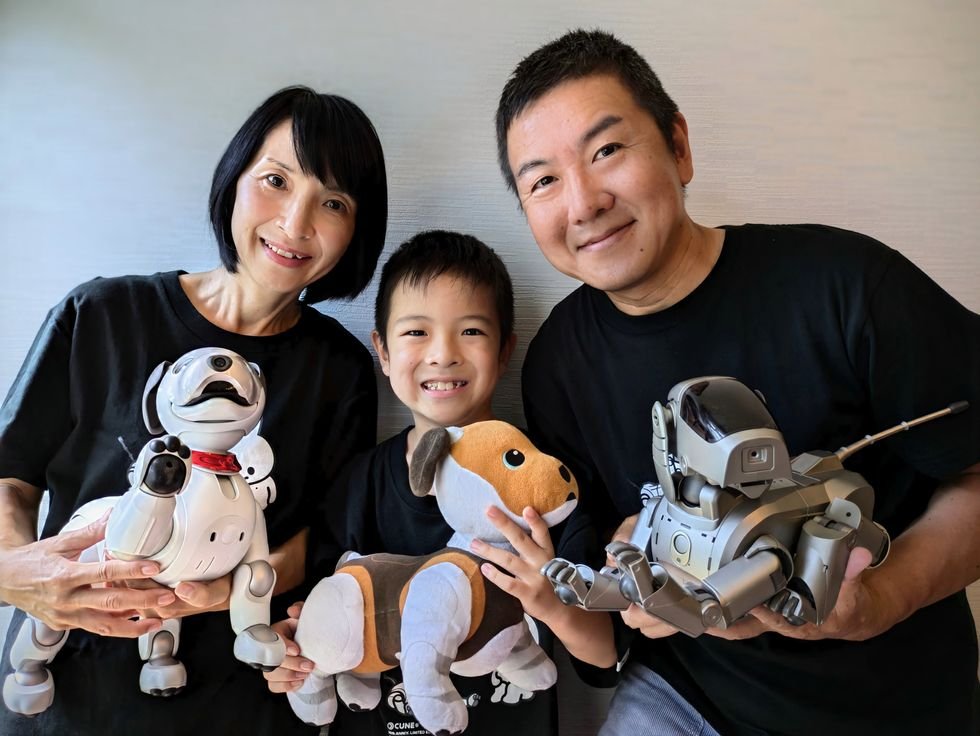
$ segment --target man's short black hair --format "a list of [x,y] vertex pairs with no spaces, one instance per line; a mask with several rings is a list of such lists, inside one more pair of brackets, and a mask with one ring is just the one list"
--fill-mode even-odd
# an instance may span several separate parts
[[381,144],[372,123],[358,106],[341,96],[318,93],[304,86],[292,86],[276,92],[253,112],[234,136],[218,163],[214,173],[209,200],[209,214],[222,262],[230,273],[236,272],[239,258],[230,228],[239,178],[258,153],[270,131],[285,120],[291,120],[294,149],[302,171],[349,194],[356,203],[355,226],[351,242],[341,258],[331,271],[307,287],[302,299],[309,304],[332,298],[354,298],[370,282],[384,244],[388,212],[386,172]]
[[679,108],[663,88],[658,77],[643,57],[632,47],[604,31],[578,29],[570,32],[536,50],[519,63],[503,88],[496,114],[496,130],[499,166],[509,188],[516,193],[516,183],[508,161],[507,133],[514,120],[531,105],[563,82],[604,74],[614,75],[630,91],[637,105],[653,117],[669,148],[673,151],[673,125]]
[[474,236],[446,230],[429,230],[417,234],[399,246],[383,267],[375,303],[375,326],[383,345],[387,346],[386,331],[390,315],[392,296],[398,285],[403,283],[412,288],[424,287],[441,275],[449,275],[474,286],[487,286],[493,295],[500,328],[500,344],[501,350],[512,334],[514,319],[514,300],[512,283],[508,271],[499,256],[488,246]]

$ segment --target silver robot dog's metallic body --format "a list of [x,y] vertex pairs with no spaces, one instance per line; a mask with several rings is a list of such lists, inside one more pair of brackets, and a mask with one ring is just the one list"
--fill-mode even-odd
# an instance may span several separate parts
[[628,543],[616,541],[605,548],[616,564],[598,571],[560,559],[551,560],[542,570],[563,602],[590,610],[624,610],[632,603],[694,637],[711,627],[725,628],[759,605],[766,605],[796,625],[822,623],[835,606],[850,551],[857,545],[871,550],[873,567],[884,561],[891,543],[886,531],[871,520],[875,492],[861,475],[843,468],[842,461],[862,447],[923,422],[967,409],[966,401],[898,426],[833,453],[814,450],[790,459],[782,436],[760,397],[735,379],[711,376],[688,380],[672,387],[666,405],[656,402],[653,408],[653,456],[660,488],[649,494]]

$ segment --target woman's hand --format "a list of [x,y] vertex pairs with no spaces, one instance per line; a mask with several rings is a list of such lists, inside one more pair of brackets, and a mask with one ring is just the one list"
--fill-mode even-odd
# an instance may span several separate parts
[[[139,610],[140,615],[147,618],[174,619],[209,611],[224,610],[229,609],[232,577],[230,573],[219,578],[208,581],[182,581],[173,590],[176,598],[168,605]],[[129,581],[125,584],[132,589],[147,589],[148,581]],[[151,581],[148,585],[157,585]]]
[[[79,555],[86,549],[103,539],[108,515],[80,529],[62,533],[37,542],[7,548],[0,552],[0,598],[11,605],[16,606],[55,630],[81,628],[103,636],[136,637],[160,628],[159,618],[130,619],[140,611],[173,604],[177,598],[173,591],[151,582],[147,588],[146,581],[160,571],[156,562],[111,560],[100,562],[78,562]],[[142,589],[129,588],[124,583],[144,580]]]
[[263,673],[270,691],[277,693],[285,693],[298,690],[314,667],[314,662],[299,655],[299,648],[294,639],[298,619],[304,603],[300,601],[290,606],[286,611],[289,617],[272,625],[273,630],[282,638],[286,646],[286,656],[281,665],[272,671]]

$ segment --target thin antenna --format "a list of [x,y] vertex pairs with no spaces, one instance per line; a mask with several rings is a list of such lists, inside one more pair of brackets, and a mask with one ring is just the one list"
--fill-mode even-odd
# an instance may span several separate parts
[[904,421],[893,427],[873,435],[869,435],[851,445],[840,448],[835,454],[841,461],[862,449],[881,440],[929,421],[945,416],[961,413],[969,408],[969,401],[957,401],[943,409],[917,418],[910,421]]
[[117,440],[124,450],[124,451],[129,458],[132,464],[135,464],[135,459],[129,450],[122,436],[118,436]]

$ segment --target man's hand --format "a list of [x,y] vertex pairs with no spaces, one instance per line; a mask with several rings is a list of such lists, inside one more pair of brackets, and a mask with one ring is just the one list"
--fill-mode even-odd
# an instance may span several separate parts
[[160,572],[156,562],[111,560],[100,562],[78,562],[79,555],[104,537],[108,514],[85,527],[21,546],[8,547],[0,552],[0,599],[27,612],[55,630],[81,628],[103,636],[136,637],[159,628],[161,624],[157,618],[130,620],[138,611],[172,604],[177,599],[173,591],[153,583],[146,589],[132,589],[119,584],[134,580],[145,580]]
[[707,633],[721,638],[732,639],[750,638],[771,631],[791,638],[804,639],[839,639],[860,641],[873,637],[887,630],[901,618],[898,610],[868,582],[873,582],[874,571],[865,572],[871,561],[871,554],[867,549],[856,547],[850,554],[835,608],[821,625],[805,624],[795,627],[782,616],[763,606],[756,607],[745,617],[726,629],[709,629]]
[[519,600],[527,614],[545,623],[564,607],[555,594],[551,583],[540,573],[540,569],[555,556],[548,526],[536,511],[529,507],[523,509],[522,516],[530,530],[530,537],[524,530],[497,507],[491,506],[486,510],[486,515],[496,529],[502,533],[515,550],[516,554],[495,547],[480,540],[474,540],[471,546],[472,551],[493,564],[482,564],[481,570],[486,578],[503,590]]
[[262,673],[266,680],[269,690],[275,693],[285,693],[298,690],[314,667],[314,662],[299,655],[299,648],[294,639],[298,619],[304,603],[300,601],[290,606],[286,611],[289,617],[272,625],[273,630],[282,638],[286,646],[286,656],[280,666],[271,671]]
[[[636,604],[632,604],[620,614],[626,624],[648,638],[654,639],[669,636],[678,632],[677,628],[660,619],[649,614]],[[638,513],[625,518],[613,534],[611,541],[629,542],[639,517]],[[607,554],[607,564],[614,566],[615,562]]]
[[[899,618],[898,612],[865,580],[865,571],[871,561],[871,553],[863,548],[855,548],[850,555],[835,608],[821,625],[806,624],[795,627],[782,616],[761,605],[754,608],[743,618],[724,629],[711,627],[704,634],[731,640],[748,639],[769,631],[785,636],[800,639],[834,639],[863,640],[878,635],[892,626]],[[633,605],[621,615],[627,624],[649,638],[658,638],[676,633],[678,629],[646,612],[638,606]]]

